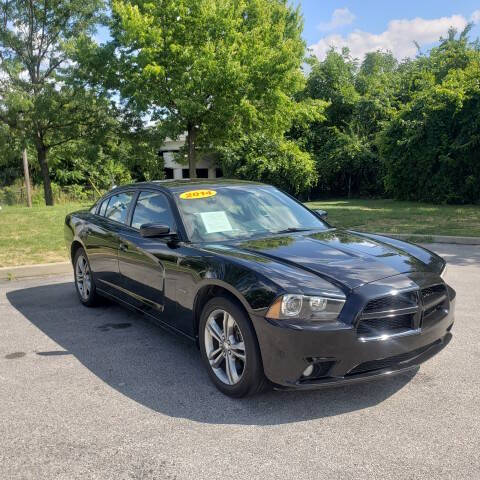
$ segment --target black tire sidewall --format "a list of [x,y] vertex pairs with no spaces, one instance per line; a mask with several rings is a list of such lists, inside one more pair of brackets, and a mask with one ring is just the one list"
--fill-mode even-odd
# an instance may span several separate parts
[[[199,324],[199,341],[202,358],[206,366],[209,376],[218,389],[223,393],[229,396],[236,397],[241,397],[253,394],[260,390],[264,380],[263,367],[257,339],[252,323],[243,309],[234,302],[225,297],[216,297],[207,302],[202,312]],[[228,385],[224,383],[217,377],[210,364],[206,352],[204,337],[205,326],[208,318],[212,311],[217,309],[221,309],[226,311],[232,315],[240,329],[245,344],[246,356],[246,367],[241,379],[236,385]]]

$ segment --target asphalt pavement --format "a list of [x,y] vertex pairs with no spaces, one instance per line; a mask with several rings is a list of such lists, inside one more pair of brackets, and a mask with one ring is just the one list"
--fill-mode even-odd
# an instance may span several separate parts
[[358,479],[480,479],[480,246],[431,245],[449,261],[447,280],[457,291],[457,312],[451,345],[416,371],[371,383],[311,392],[271,392],[249,399],[233,400],[220,394],[209,381],[196,347],[147,322],[143,317],[110,303],[97,309],[82,308],[76,297],[71,275],[0,282],[0,479],[118,479],[211,479]]

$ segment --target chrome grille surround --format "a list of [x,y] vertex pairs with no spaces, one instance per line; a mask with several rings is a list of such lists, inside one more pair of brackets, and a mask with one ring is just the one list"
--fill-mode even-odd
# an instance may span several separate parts
[[401,291],[394,290],[391,294],[372,299],[367,303],[360,315],[357,327],[357,335],[361,341],[378,340],[385,340],[393,336],[419,334],[423,326],[427,327],[439,321],[448,314],[449,302],[447,288],[444,283],[429,285]]

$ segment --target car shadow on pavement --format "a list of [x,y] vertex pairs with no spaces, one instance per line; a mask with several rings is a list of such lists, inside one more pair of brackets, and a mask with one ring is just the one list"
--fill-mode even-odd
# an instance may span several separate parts
[[190,419],[194,421],[215,424],[274,425],[338,415],[375,406],[392,396],[409,382],[416,375],[416,370],[389,378],[368,383],[308,392],[287,392],[271,391],[248,399],[231,399],[219,393],[211,383],[201,361],[199,351],[192,343],[167,332],[146,320],[143,316],[110,303],[95,309],[83,307],[77,299],[73,283],[69,282],[21,289],[8,292],[7,297],[12,306],[61,347],[62,356],[51,352],[44,352],[52,362],[66,354],[71,354],[83,365],[110,387],[142,405],[168,416]]

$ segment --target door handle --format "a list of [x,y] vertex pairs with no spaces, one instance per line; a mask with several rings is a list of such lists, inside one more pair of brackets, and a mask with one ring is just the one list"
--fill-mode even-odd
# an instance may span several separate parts
[[120,243],[119,248],[120,251],[124,252],[128,251],[128,245],[125,243]]

